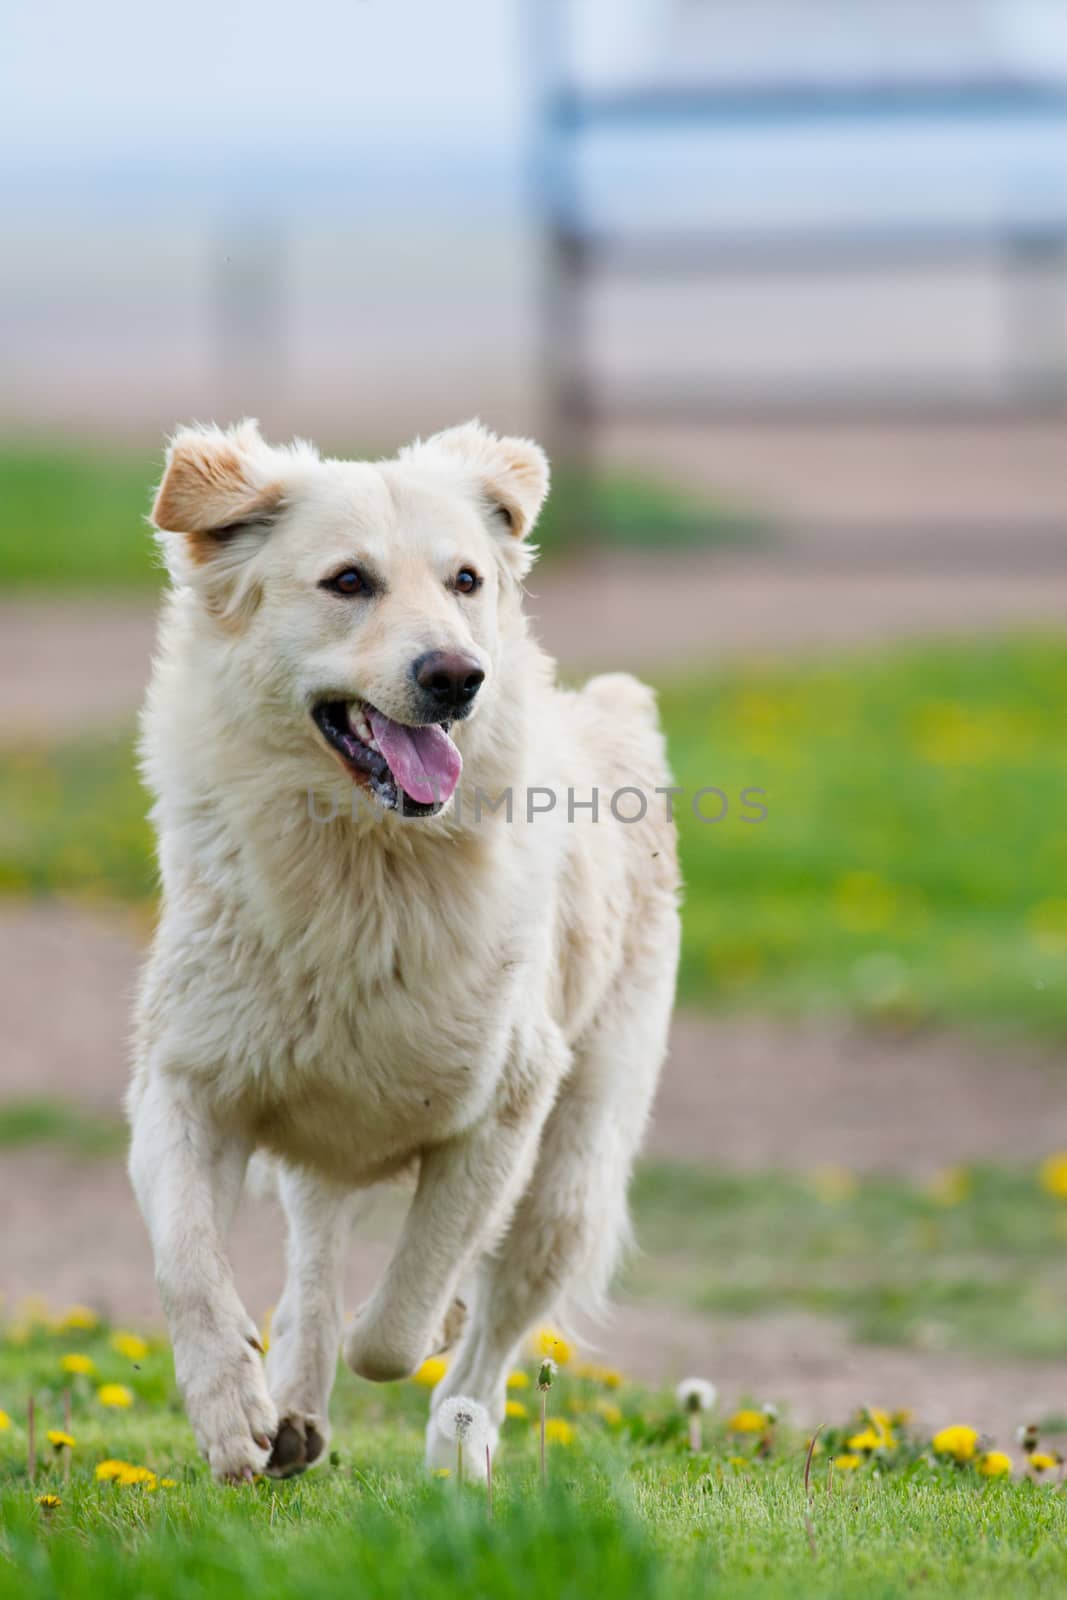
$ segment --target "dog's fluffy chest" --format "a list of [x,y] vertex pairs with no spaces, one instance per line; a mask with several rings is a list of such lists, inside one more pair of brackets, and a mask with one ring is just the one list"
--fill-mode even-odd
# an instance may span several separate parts
[[454,881],[441,886],[439,865],[429,881],[409,862],[407,872],[367,865],[359,872],[328,875],[294,900],[281,875],[260,876],[253,894],[199,919],[199,926],[163,929],[166,956],[158,973],[169,996],[160,1009],[175,1023],[175,949],[180,944],[182,1054],[219,1104],[238,1117],[255,1143],[348,1182],[367,1181],[405,1164],[419,1149],[459,1132],[483,1111],[504,1069],[518,1013],[516,993],[522,966],[506,911],[508,901],[482,888],[475,864],[449,860],[443,870]]

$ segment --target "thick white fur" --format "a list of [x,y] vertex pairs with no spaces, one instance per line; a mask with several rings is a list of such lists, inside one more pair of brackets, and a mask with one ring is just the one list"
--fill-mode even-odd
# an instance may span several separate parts
[[[603,1289],[626,1229],[626,1187],[665,1049],[679,941],[674,833],[653,790],[670,784],[651,692],[625,674],[596,678],[579,692],[560,689],[521,612],[521,578],[531,560],[530,533],[548,485],[540,449],[467,423],[376,464],[321,460],[308,445],[272,449],[249,422],[232,430],[184,429],[173,440],[154,515],[172,578],[143,725],[144,770],[154,795],[164,904],[137,1011],[130,1173],[149,1228],[180,1381],[197,1440],[218,1477],[239,1478],[264,1469],[290,1471],[322,1452],[341,1325],[341,1271],[355,1191],[409,1169],[418,1179],[394,1258],[344,1336],[344,1355],[355,1372],[378,1381],[409,1375],[438,1344],[461,1278],[473,1288],[459,1349],[432,1403],[458,1391],[482,1400],[499,1426],[507,1368],[524,1333],[569,1294]],[[364,803],[350,816],[351,783],[311,722],[309,704],[326,693],[362,698],[404,721],[413,658],[434,647],[475,654],[488,673],[471,717],[452,730],[464,758],[463,793],[515,791],[514,811],[404,820]],[[258,1148],[276,1158],[289,1226],[288,1277],[265,1370],[224,1249],[249,1155]],[[385,586],[375,600],[341,598],[319,588],[320,579],[351,561],[376,568]],[[621,785],[638,785],[651,797],[646,820],[625,826],[607,813],[607,797]],[[525,788],[554,789],[557,809],[526,821]],[[448,580],[466,563],[485,579],[477,595],[456,595]],[[566,811],[569,788],[583,801],[600,790],[601,818]],[[347,804],[327,823],[331,792]]]

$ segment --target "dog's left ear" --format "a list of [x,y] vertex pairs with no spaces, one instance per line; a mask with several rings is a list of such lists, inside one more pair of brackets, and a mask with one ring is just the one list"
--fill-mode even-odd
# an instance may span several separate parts
[[[550,471],[547,456],[538,444],[526,438],[498,436],[474,420],[438,433],[412,449],[412,455],[422,451],[441,453],[468,471],[493,522],[512,541],[526,541],[535,524],[549,489]],[[528,546],[521,551],[513,547],[510,555],[524,571],[528,568],[535,552]]]

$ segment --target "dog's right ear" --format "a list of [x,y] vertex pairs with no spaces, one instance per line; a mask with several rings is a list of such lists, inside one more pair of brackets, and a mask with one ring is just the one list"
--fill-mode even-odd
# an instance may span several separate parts
[[225,431],[215,426],[179,428],[167,450],[166,468],[149,518],[156,528],[174,582],[197,589],[212,613],[229,612],[253,599],[249,585],[240,582],[243,566],[261,546],[273,519],[283,504],[285,492],[279,473],[279,454],[263,441],[255,421],[247,419]]

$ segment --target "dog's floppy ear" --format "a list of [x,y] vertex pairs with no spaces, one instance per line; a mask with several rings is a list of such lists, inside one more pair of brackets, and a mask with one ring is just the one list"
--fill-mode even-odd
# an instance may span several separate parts
[[412,449],[413,454],[423,451],[440,453],[468,472],[492,519],[511,545],[510,559],[524,571],[528,569],[536,552],[528,546],[520,551],[515,545],[529,536],[548,492],[550,477],[549,461],[539,444],[526,438],[497,436],[477,420],[442,431]]
[[263,441],[255,421],[247,419],[226,430],[213,426],[182,427],[174,434],[167,451],[165,472],[149,516],[158,533],[174,581],[199,589],[211,611],[229,610],[241,567],[261,545],[273,517],[283,504],[285,490],[279,474],[279,455]]

